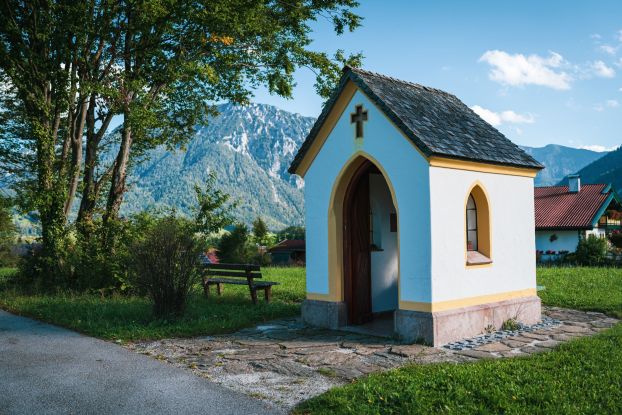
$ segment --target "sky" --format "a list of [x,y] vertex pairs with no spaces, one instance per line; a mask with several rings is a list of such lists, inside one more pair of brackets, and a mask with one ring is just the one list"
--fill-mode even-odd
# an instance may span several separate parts
[[[360,0],[361,4],[355,11],[364,18],[363,25],[354,32],[336,36],[328,22],[322,21],[313,24],[313,48],[331,53],[338,48],[350,53],[363,52],[363,68],[401,79],[441,89],[454,94],[481,116],[517,144],[539,147],[552,143],[601,151],[617,148],[622,143],[622,1],[528,1],[516,2],[486,1],[436,1]],[[254,101],[274,105],[287,111],[318,117],[324,100],[315,94],[313,73],[302,68],[296,74],[296,86],[293,99],[288,100],[268,94],[263,88],[256,91]]]

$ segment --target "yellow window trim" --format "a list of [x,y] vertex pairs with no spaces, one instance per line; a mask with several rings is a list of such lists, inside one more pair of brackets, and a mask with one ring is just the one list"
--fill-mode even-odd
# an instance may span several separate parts
[[[492,266],[493,257],[492,254],[492,219],[490,203],[490,198],[482,182],[477,179],[469,188],[465,196],[463,207],[464,224],[463,228],[464,242],[464,261],[468,269],[482,268]],[[478,252],[490,259],[492,263],[484,264],[468,264],[467,259],[467,234],[466,211],[469,195],[472,195],[477,209],[477,228]]]

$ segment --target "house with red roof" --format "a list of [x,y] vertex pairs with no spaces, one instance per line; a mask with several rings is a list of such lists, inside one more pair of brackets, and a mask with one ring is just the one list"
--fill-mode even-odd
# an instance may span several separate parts
[[561,252],[574,252],[580,240],[592,235],[603,237],[615,229],[621,229],[622,209],[621,200],[611,186],[606,184],[582,184],[579,175],[568,176],[569,186],[536,187],[534,193],[535,207],[536,249],[542,254],[549,255]]

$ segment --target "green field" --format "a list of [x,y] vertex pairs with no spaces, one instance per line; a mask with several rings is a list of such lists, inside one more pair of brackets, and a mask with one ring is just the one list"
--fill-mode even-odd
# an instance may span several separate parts
[[280,285],[273,287],[273,298],[271,304],[266,304],[261,301],[258,305],[252,305],[247,286],[225,286],[224,294],[219,298],[212,289],[212,296],[207,299],[203,297],[199,288],[191,296],[184,318],[172,320],[153,320],[151,313],[151,305],[148,299],[143,297],[117,295],[103,298],[99,295],[66,293],[54,294],[24,294],[14,289],[2,289],[2,281],[15,272],[7,269],[0,271],[0,308],[16,313],[73,329],[86,334],[106,339],[124,340],[155,339],[171,337],[186,337],[230,332],[262,322],[283,317],[297,315],[300,309],[300,303],[304,297],[304,268],[263,268],[262,273],[265,280],[280,282]]
[[[566,343],[550,353],[528,357],[457,365],[453,364],[415,365],[369,376],[346,386],[333,389],[299,406],[295,412],[318,414],[577,414],[622,414],[622,324],[612,329],[590,338],[585,338]],[[546,287],[541,296],[545,304],[594,311],[600,311],[622,318],[622,269],[582,268],[539,268],[538,283]]]
[[[622,324],[597,336],[572,341],[547,354],[528,357],[462,364],[415,365],[369,376],[346,386],[337,388],[304,403],[295,410],[299,413],[338,414],[472,413],[491,414],[550,414],[622,413]],[[185,318],[175,320],[152,320],[149,300],[140,297],[116,296],[104,298],[85,294],[27,295],[6,287],[4,282],[14,271],[0,269],[0,308],[71,328],[87,334],[107,339],[130,340],[203,335],[229,332],[279,317],[297,315],[304,295],[304,270],[300,268],[265,268],[265,279],[281,282],[273,291],[273,304],[251,305],[247,289],[227,286],[222,297],[203,298],[198,291],[192,295]],[[538,284],[547,287],[540,294],[545,304],[607,313],[622,318],[622,269],[588,268],[539,268]]]

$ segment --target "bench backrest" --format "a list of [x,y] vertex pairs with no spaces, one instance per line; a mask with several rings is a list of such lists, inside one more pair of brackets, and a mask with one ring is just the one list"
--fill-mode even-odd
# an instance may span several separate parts
[[224,277],[237,277],[251,279],[262,278],[259,265],[249,264],[231,264],[222,263],[218,264],[205,264],[205,271],[207,278],[219,276]]

